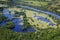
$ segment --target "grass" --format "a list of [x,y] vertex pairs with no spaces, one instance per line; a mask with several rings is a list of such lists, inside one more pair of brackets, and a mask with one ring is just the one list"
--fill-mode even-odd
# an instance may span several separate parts
[[54,29],[50,28],[46,29],[39,29],[39,31],[35,32],[30,32],[24,33],[20,32],[16,33],[18,32],[13,32],[13,31],[9,29],[3,28],[0,27],[0,40],[41,40],[39,39],[44,40],[60,40],[60,35],[59,31],[60,33],[60,28]]
[[[35,25],[35,27],[39,27],[39,28],[48,28],[48,27],[57,28],[57,26],[55,25],[54,26],[49,26],[49,23],[45,22],[41,20],[37,20],[37,19],[35,19],[33,16],[34,16],[34,14],[36,14],[36,16],[41,16],[50,20],[51,22],[55,24],[58,24],[54,22],[54,20],[46,14],[42,13],[35,12],[30,10],[26,10],[25,14],[26,13],[26,16],[28,17],[29,21],[28,22],[32,25],[34,26]],[[37,23],[39,26],[37,26]],[[31,19],[33,19],[31,20]],[[34,20],[32,21],[32,20]],[[34,21],[34,22],[33,22]]]
[[[41,20],[38,20],[34,18],[34,16],[41,16],[50,20],[52,23],[56,24],[53,19],[46,14],[37,12],[31,10],[25,10],[26,15],[29,18],[29,22],[31,25],[36,25],[36,27],[39,27],[39,28],[48,28],[48,27],[52,27],[52,26],[48,26],[49,23],[47,23]],[[19,8],[17,9],[17,8],[9,8],[9,10],[14,10],[20,12],[22,11],[22,8]],[[20,17],[23,20],[23,16],[20,16]],[[34,22],[31,21],[34,20]],[[55,25],[56,28],[57,26]],[[38,24],[39,26],[37,26]],[[29,17],[31,17],[29,18]],[[30,18],[32,18],[30,19]],[[33,19],[31,20],[31,19]],[[40,24],[40,23],[42,23]],[[54,27],[54,26],[53,27]]]
[[[48,2],[44,1],[32,0],[23,0],[22,2],[18,2],[24,5],[32,6],[33,7],[39,9],[46,10],[54,12],[59,15],[60,15],[60,8],[59,10],[60,5],[59,7],[55,4],[59,3],[59,0],[53,0],[55,1],[52,0]],[[47,0],[47,1],[48,1],[49,0]]]
[[35,15],[33,13],[35,12],[30,10],[25,10],[27,11],[25,12],[27,17],[33,17]]
[[9,5],[1,4],[0,3],[0,7],[7,7]]
[[0,0],[1,1],[9,1],[7,0]]
[[14,7],[15,8],[8,8],[9,10],[13,10],[19,12],[23,11],[22,10],[22,8],[18,8]]
[[[43,23],[40,24],[41,20],[40,21],[36,20],[38,19],[32,18],[31,19],[30,18],[28,22],[35,27],[44,28],[48,27],[47,26],[47,23],[42,21]],[[33,19],[34,21],[35,22],[32,21]]]
[[19,2],[19,3],[28,5],[33,6],[37,6],[42,7],[40,6],[45,6],[49,3],[48,2],[44,2],[34,1],[25,1],[23,2]]
[[35,1],[31,2],[34,3],[30,5],[34,5],[37,6],[42,5],[43,6],[47,5],[47,2],[40,2],[36,1],[34,2]]

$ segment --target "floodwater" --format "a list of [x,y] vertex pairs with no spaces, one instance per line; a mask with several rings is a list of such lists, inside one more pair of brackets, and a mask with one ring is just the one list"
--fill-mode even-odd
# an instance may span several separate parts
[[[12,20],[10,19],[12,19],[14,15],[14,13],[13,9],[9,15],[9,10],[5,8],[3,11],[4,16],[8,17],[7,18],[11,20],[11,23],[12,21],[15,25],[15,28],[11,29],[12,30],[18,32],[26,32],[31,31],[29,32],[33,32],[37,31],[33,28],[27,28],[27,29],[23,31],[22,28],[25,26],[19,24],[23,21],[19,18],[15,18]],[[60,16],[55,14],[55,13],[47,11],[39,10],[32,7],[20,5],[18,5],[16,6],[20,6],[20,7],[29,9],[33,10],[37,12],[42,12],[49,15],[56,16],[58,18],[60,18]],[[51,22],[51,21],[47,19],[40,16],[39,15],[38,20],[41,20],[47,22]],[[4,22],[1,23],[2,25],[6,23]],[[54,24],[53,23],[49,24],[53,26]]]
[[[9,15],[9,10],[5,8],[3,11],[3,15],[9,19],[11,19],[9,20],[15,24],[15,27],[12,29],[11,30],[18,32],[33,32],[37,31],[33,28],[27,28],[27,29],[23,31],[22,28],[25,26],[19,24],[23,21],[19,18],[15,18],[12,20],[13,16],[14,17],[14,14],[13,9]],[[2,25],[6,23],[4,22],[1,23]]]

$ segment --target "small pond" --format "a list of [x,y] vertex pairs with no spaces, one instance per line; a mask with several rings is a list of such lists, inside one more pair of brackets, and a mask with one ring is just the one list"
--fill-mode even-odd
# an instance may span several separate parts
[[[9,10],[5,8],[4,7],[3,14],[3,15],[9,19],[10,19],[10,21],[14,23],[15,25],[16,26],[12,29],[10,29],[16,32],[33,32],[37,31],[33,28],[27,28],[27,29],[23,31],[22,29],[24,26],[23,25],[19,25],[21,21],[22,22],[23,21],[19,18],[13,18],[15,19],[11,20],[12,19],[14,15],[14,13],[13,9],[9,15]],[[0,26],[6,23],[7,22],[2,22],[0,25]]]

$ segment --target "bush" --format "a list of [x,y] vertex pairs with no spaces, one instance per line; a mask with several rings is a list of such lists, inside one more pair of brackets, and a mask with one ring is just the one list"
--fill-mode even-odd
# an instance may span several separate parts
[[9,22],[5,25],[7,25],[7,28],[11,29],[14,28],[14,23],[13,22]]

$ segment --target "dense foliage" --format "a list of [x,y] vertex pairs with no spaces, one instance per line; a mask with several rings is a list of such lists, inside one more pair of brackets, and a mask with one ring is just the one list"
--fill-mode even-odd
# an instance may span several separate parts
[[14,32],[9,29],[3,28],[0,27],[0,40],[60,40],[60,28],[52,29],[53,28],[43,29],[39,29],[39,31],[35,32],[24,33],[20,33]]

